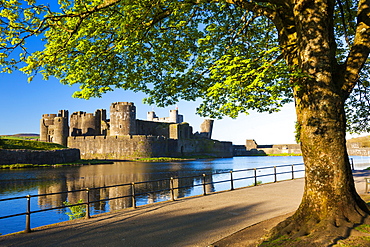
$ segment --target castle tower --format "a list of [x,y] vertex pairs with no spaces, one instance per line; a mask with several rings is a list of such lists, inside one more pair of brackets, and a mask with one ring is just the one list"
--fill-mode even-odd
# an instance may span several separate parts
[[201,128],[200,133],[201,135],[205,135],[207,139],[208,138],[211,139],[213,127],[213,124],[214,120],[209,119],[205,119],[201,125],[200,128]]
[[169,122],[178,123],[178,110],[170,110],[169,117]]
[[50,141],[49,134],[49,130],[50,126],[54,125],[54,118],[58,115],[56,114],[43,114],[41,119],[40,122],[40,141],[46,142]]
[[127,135],[132,135],[136,134],[136,108],[132,102],[116,102],[111,104],[110,111],[110,136]]
[[106,121],[106,110],[104,109],[99,109],[95,111],[95,135],[102,135],[103,133],[102,123]]
[[157,119],[157,117],[154,111],[149,111],[151,112],[147,112],[147,121],[153,121],[156,117]]
[[81,116],[85,113],[81,111],[77,112],[75,112],[71,114],[70,121],[70,136],[78,136],[82,135],[82,121]]
[[65,146],[67,146],[67,139],[69,134],[68,119],[68,115],[69,115],[67,110],[60,110],[57,117],[54,118],[54,133],[53,142]]
[[68,119],[68,111],[66,110],[61,110],[56,114],[43,114],[40,123],[40,139],[41,141],[58,143],[62,145],[67,146],[67,139],[69,134]]
[[69,135],[68,118],[68,110],[60,110],[57,117],[54,118],[54,131],[53,142],[56,143],[60,144],[64,146],[67,146],[67,139]]
[[246,143],[245,147],[246,145],[246,150],[249,151],[253,149],[257,149],[257,145],[258,146],[255,140],[253,139],[248,139],[247,138]]
[[95,135],[96,129],[95,123],[96,123],[94,114],[92,113],[84,113],[81,117],[82,122],[81,125],[82,134],[87,136],[91,136]]

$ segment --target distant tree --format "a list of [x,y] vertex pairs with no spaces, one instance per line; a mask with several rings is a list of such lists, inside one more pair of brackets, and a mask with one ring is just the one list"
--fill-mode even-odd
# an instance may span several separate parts
[[[367,61],[370,49],[370,0],[295,0],[228,0],[224,1],[194,0],[89,0],[59,0],[60,6],[50,6],[31,0],[24,2],[12,0],[0,2],[0,61],[3,72],[20,69],[32,77],[40,72],[47,79],[52,75],[65,84],[80,84],[81,90],[73,95],[87,99],[117,88],[145,92],[148,96],[146,102],[164,106],[173,104],[180,99],[191,100],[202,98],[203,102],[197,110],[201,114],[216,118],[224,116],[235,117],[250,110],[275,112],[283,105],[294,100],[300,132],[301,147],[306,168],[305,192],[300,206],[294,215],[281,223],[271,231],[270,238],[274,239],[281,235],[286,235],[292,238],[301,237],[297,245],[304,246],[309,244],[330,245],[341,237],[345,237],[348,229],[362,222],[369,213],[369,209],[356,192],[346,149],[346,122],[350,124],[352,131],[368,130],[368,93],[369,89]],[[32,47],[32,42],[40,37],[46,46],[39,49]]]

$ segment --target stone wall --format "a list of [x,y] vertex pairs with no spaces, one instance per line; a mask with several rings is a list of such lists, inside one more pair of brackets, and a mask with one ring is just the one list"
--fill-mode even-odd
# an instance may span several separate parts
[[126,159],[143,158],[157,156],[169,156],[170,153],[176,151],[176,144],[174,140],[170,140],[162,137],[156,137],[140,135],[126,135],[122,136],[88,136],[68,137],[68,146],[72,148],[76,148],[80,150],[82,159]]
[[233,145],[233,148],[234,156],[239,156],[260,155],[270,155],[285,154],[289,155],[290,154],[294,155],[301,154],[301,151],[300,144],[285,144],[263,145],[259,145],[254,141],[256,140],[247,140],[245,145]]
[[135,134],[139,135],[143,135],[160,136],[168,138],[170,137],[170,123],[155,122],[140,120],[136,120],[136,132]]
[[0,164],[18,164],[16,163],[24,164],[53,164],[73,162],[80,159],[80,151],[77,149],[48,150],[37,150],[15,149],[0,149]]
[[348,147],[347,145],[347,151],[349,156],[370,156],[370,148],[356,148]]
[[82,158],[85,159],[121,159],[119,160],[129,159],[155,157],[165,156],[170,157],[189,156],[198,155],[208,155],[216,157],[232,157],[232,142],[220,142],[215,140],[203,139],[190,139],[176,140],[163,137],[139,135],[127,135],[123,136],[88,136],[68,137],[68,147],[80,149]]
[[215,140],[209,139],[179,139],[178,142],[178,151],[180,155],[189,156],[195,156],[200,155],[218,157],[233,157],[232,142],[223,142]]

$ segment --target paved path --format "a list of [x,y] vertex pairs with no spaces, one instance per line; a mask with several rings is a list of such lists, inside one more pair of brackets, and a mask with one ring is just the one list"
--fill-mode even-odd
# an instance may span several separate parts
[[[128,209],[102,215],[86,220],[77,220],[48,226],[31,233],[0,237],[0,246],[54,246],[100,246],[128,246],[142,247],[169,246],[173,247],[180,246],[207,246],[246,227],[271,218],[292,212],[298,207],[302,196],[304,184],[304,179],[293,180],[213,194],[206,196],[182,199],[177,201],[161,203],[140,207],[136,209]],[[365,188],[364,177],[370,176],[370,172],[357,171],[355,175],[356,186],[359,193],[363,193]]]

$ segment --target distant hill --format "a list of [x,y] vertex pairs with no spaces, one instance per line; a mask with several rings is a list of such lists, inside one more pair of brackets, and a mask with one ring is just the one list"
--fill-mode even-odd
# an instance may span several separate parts
[[20,134],[8,135],[0,135],[0,138],[17,139],[19,139],[32,140],[39,139],[39,134],[31,133],[18,133]]
[[18,133],[20,134],[15,134],[12,136],[27,137],[39,137],[39,134],[31,133]]
[[354,138],[347,140],[347,143],[359,143],[359,147],[370,147],[370,136],[363,136],[365,137],[360,137]]

